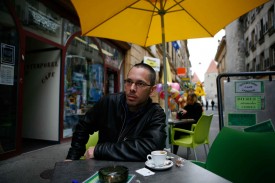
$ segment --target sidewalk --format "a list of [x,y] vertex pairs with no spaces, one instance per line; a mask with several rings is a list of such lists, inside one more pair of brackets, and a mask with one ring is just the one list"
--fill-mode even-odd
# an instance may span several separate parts
[[0,161],[0,178],[1,182],[10,183],[47,183],[51,181],[48,179],[43,179],[42,176],[48,177],[54,167],[55,163],[59,161],[63,161],[66,157],[68,150],[70,146],[70,142],[59,144],[57,145],[49,146],[45,148],[25,153],[15,157],[8,159],[9,160]]
[[[8,159],[9,160],[0,161],[0,178],[1,182],[10,183],[49,183],[50,180],[44,178],[48,178],[51,174],[53,169],[56,162],[63,161],[67,154],[68,150],[70,146],[70,142],[49,146],[45,148],[25,153],[15,157]],[[211,145],[216,136],[219,131],[219,125],[217,111],[207,110],[206,113],[207,114],[213,113],[214,115],[213,120],[211,125],[210,138],[210,145]],[[199,161],[205,161],[206,158],[203,146],[198,146],[196,150]],[[186,159],[187,149],[179,146],[178,155]],[[190,156],[189,154],[189,159],[195,159],[193,151],[192,150]]]

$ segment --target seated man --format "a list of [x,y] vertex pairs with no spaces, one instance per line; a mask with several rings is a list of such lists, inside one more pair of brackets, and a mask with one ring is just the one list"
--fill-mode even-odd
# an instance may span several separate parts
[[[155,84],[156,74],[153,68],[148,65],[143,63],[140,63],[133,66],[130,70],[124,84],[124,92],[116,94],[111,94],[102,98],[95,106],[88,111],[85,116],[76,126],[69,151],[67,156],[67,160],[78,160],[83,154],[86,159],[92,158],[99,159],[125,161],[145,161],[147,154],[154,150],[159,150],[164,148],[167,135],[165,129],[166,126],[165,121],[166,117],[164,112],[160,105],[152,102],[150,96],[154,91],[156,87]],[[85,152],[85,145],[88,141],[89,135],[94,133],[95,131],[99,131],[99,139],[97,144],[95,147],[91,147]]]

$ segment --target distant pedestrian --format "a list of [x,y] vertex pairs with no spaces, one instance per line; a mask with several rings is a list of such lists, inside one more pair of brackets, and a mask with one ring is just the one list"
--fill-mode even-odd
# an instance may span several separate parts
[[208,104],[209,106],[208,101],[208,100],[206,100],[206,110],[208,110]]
[[212,110],[213,112],[215,103],[213,100],[211,102]]

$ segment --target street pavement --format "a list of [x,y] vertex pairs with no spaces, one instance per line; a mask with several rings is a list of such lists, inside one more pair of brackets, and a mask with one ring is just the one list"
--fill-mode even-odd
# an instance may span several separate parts
[[[28,152],[6,160],[0,161],[0,182],[11,183],[49,183],[51,174],[52,174],[55,163],[64,160],[67,154],[67,152],[70,146],[70,142],[64,143],[50,146],[40,149]],[[218,111],[216,110],[212,111],[211,108],[204,112],[207,114],[213,113],[214,115],[211,126],[210,133],[210,146],[215,138],[219,131],[219,124]],[[203,146],[196,147],[197,156],[199,161],[205,161],[206,157],[205,152]],[[187,157],[187,149],[180,146],[177,155],[178,155],[186,159]],[[189,160],[193,160],[195,159],[193,151],[191,149],[191,153],[189,156]]]

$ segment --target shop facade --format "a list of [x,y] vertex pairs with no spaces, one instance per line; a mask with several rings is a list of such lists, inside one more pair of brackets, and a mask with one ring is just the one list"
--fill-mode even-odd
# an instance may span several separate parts
[[22,153],[24,147],[24,143],[23,139],[34,139],[52,142],[53,143],[59,143],[70,139],[75,125],[88,109],[105,94],[118,92],[123,90],[122,84],[123,84],[126,49],[109,40],[89,37],[82,37],[79,25],[72,16],[68,17],[64,16],[61,9],[53,9],[52,6],[47,6],[47,2],[52,4],[54,2],[30,0],[0,0],[0,42],[1,46],[0,57],[1,58],[0,67],[0,159],[4,159]]

